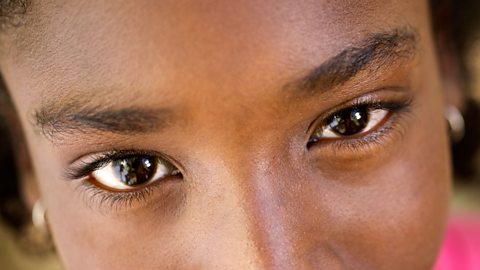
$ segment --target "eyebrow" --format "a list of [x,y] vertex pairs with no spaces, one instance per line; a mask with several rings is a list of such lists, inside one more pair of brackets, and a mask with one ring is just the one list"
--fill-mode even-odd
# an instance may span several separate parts
[[170,125],[173,118],[173,113],[168,109],[150,109],[134,107],[117,109],[109,108],[100,109],[95,106],[86,106],[85,104],[72,102],[66,103],[58,102],[58,104],[54,104],[43,106],[38,110],[33,113],[33,123],[45,137],[49,139],[53,142],[65,135],[71,135],[96,131],[127,135],[157,131]]
[[344,84],[354,78],[356,75],[374,65],[376,69],[386,66],[390,66],[402,62],[407,59],[412,59],[417,50],[418,37],[415,31],[409,28],[403,28],[394,30],[387,32],[379,33],[372,35],[357,45],[348,47],[335,56],[327,60],[312,70],[305,76],[292,82],[286,84],[283,88],[292,92],[295,96],[308,94],[309,95],[320,93],[324,93]]
[[[44,104],[32,114],[33,124],[47,138],[53,141],[66,135],[87,134],[94,131],[106,132],[124,135],[128,135],[158,131],[169,126],[175,118],[172,111],[168,109],[151,109],[139,107],[131,107],[116,109],[109,106],[102,106],[84,98],[77,99],[73,97],[62,103],[65,99],[55,100],[50,103]],[[350,80],[373,64],[377,66],[390,65],[403,59],[410,58],[416,53],[417,33],[409,29],[398,29],[392,31],[373,35],[362,41],[359,45],[348,47],[309,72],[306,76],[285,85],[286,88],[296,95],[324,93]]]

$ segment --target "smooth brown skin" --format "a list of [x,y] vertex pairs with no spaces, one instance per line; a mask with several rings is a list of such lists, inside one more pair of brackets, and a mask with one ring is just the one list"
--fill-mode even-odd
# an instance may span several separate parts
[[[48,219],[60,257],[68,269],[431,269],[442,239],[450,190],[450,168],[447,130],[443,114],[446,89],[442,80],[426,1],[409,0],[343,1],[251,1],[124,1],[107,1],[33,1],[24,26],[11,31],[0,65],[23,124],[38,182],[39,194],[48,209]],[[183,179],[175,178],[154,184],[153,192],[143,200],[116,206],[90,198],[94,192],[80,189],[80,181],[66,181],[63,173],[73,159],[114,149],[136,149],[157,151],[171,157],[182,170]],[[418,35],[417,54],[398,63],[377,63],[340,86],[316,95],[293,93],[299,89],[284,87],[348,47],[355,46],[373,34],[403,28],[411,29]],[[306,144],[312,132],[308,127],[321,115],[330,113],[346,102],[371,94],[387,100],[410,96],[413,100],[409,113],[398,117],[392,131],[377,143],[356,147],[341,147],[333,142],[324,142],[307,149]],[[46,136],[32,123],[32,114],[43,106],[85,103],[84,107],[101,105],[119,109],[132,106],[157,111],[171,110],[166,127],[142,133],[129,133],[77,130]],[[404,87],[398,93],[388,89],[392,87]]]

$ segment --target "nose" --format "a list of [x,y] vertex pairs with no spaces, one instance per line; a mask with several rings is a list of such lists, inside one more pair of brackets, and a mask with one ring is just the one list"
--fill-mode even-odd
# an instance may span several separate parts
[[[325,240],[321,229],[322,219],[319,213],[321,209],[312,203],[309,187],[287,160],[249,159],[230,162],[223,160],[222,165],[210,166],[210,171],[202,181],[203,185],[197,187],[195,193],[202,197],[192,197],[192,204],[202,209],[190,210],[194,213],[190,218],[197,221],[198,228],[202,228],[196,234],[198,248],[196,248],[199,264],[209,269],[321,269],[323,265],[329,269],[342,269],[341,260],[331,245]],[[209,201],[206,207],[204,201]]]

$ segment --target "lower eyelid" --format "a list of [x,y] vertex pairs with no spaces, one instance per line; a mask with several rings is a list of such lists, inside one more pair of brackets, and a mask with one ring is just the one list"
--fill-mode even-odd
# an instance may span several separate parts
[[388,138],[391,132],[395,132],[395,127],[389,126],[385,126],[368,134],[368,135],[353,139],[348,142],[339,140],[336,142],[332,142],[332,146],[337,148],[338,153],[343,153],[349,150],[349,154],[356,154],[364,152],[371,153],[372,148],[379,146],[384,146],[385,142]]
[[[87,206],[93,209],[113,209],[115,210],[124,208],[132,198],[137,197],[131,195],[138,195],[137,191],[123,192],[112,192],[100,187],[96,184],[94,184],[90,178],[85,178],[87,179],[80,180],[76,190],[81,196],[83,200]],[[145,189],[146,195],[148,195],[148,190]]]
[[76,186],[76,190],[81,196],[85,204],[91,209],[105,213],[129,211],[147,206],[151,202],[161,200],[166,201],[177,188],[178,191],[178,184],[175,180],[168,177],[165,180],[153,182],[143,187],[134,190],[122,191],[110,191],[95,184],[92,179],[87,177],[86,179],[80,180],[78,185]]
[[324,155],[331,150],[335,152],[335,157],[339,158],[344,157],[351,157],[357,155],[365,155],[373,153],[380,147],[386,147],[391,141],[402,137],[405,131],[405,123],[404,119],[408,111],[402,111],[400,112],[390,112],[380,124],[379,127],[368,132],[347,138],[338,138],[326,139],[317,144],[312,146],[312,150],[316,148]]

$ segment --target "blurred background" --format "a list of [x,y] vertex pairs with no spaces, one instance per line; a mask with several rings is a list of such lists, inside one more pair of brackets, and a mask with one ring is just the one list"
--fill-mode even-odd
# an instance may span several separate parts
[[[480,153],[477,153],[475,160],[477,170],[475,175],[469,179],[457,176],[455,183],[455,191],[452,203],[452,213],[461,214],[467,212],[476,212],[480,213]],[[472,93],[473,97],[477,103],[480,103],[480,38],[477,38],[477,41],[475,42],[468,58],[472,61],[468,63],[473,75],[471,76],[472,88]],[[476,139],[480,141],[480,138]]]

